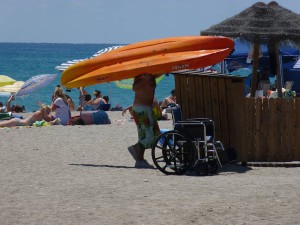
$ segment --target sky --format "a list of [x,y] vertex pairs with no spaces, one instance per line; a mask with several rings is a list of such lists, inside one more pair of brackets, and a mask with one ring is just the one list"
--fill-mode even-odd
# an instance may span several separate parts
[[[253,0],[0,0],[0,42],[20,42],[43,43],[93,43],[100,44],[104,43],[113,44],[129,44],[141,41],[166,37],[194,35],[199,35],[201,30],[207,29],[207,28],[239,13],[258,1]],[[300,4],[299,0],[276,0],[280,5],[296,13],[300,14]],[[269,1],[259,0],[268,3]]]

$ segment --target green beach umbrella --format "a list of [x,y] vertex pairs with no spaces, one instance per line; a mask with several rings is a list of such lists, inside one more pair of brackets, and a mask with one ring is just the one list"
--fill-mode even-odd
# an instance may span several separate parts
[[[115,81],[114,81],[117,87],[125,89],[132,89],[132,87],[134,80],[135,79],[132,78],[123,80]],[[158,76],[160,77],[156,78],[156,83],[157,83],[162,80],[164,76]]]
[[14,84],[14,83],[17,81],[5,75],[0,75],[0,87],[2,86]]
[[13,94],[17,93],[21,88],[24,83],[23,81],[16,81],[16,82],[10,85],[1,86],[0,88],[0,92],[5,92]]

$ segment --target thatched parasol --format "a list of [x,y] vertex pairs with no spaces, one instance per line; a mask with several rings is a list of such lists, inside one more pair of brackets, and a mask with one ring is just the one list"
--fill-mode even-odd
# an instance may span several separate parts
[[278,96],[282,98],[280,68],[279,57],[279,46],[282,42],[292,44],[300,44],[300,15],[280,6],[277,2],[273,1],[267,4],[262,2],[258,2],[233,17],[229,18],[218,24],[213,26],[206,30],[201,31],[201,35],[213,35],[224,36],[241,39],[249,42],[254,43],[253,66],[253,78],[251,92],[252,98],[255,94],[257,77],[258,57],[260,44],[268,44],[269,50],[275,52],[277,64],[276,73]]

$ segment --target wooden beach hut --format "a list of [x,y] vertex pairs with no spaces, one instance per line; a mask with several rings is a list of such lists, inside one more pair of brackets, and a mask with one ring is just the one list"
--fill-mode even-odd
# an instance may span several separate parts
[[[279,98],[275,99],[247,98],[244,97],[244,82],[243,78],[219,74],[196,74],[193,72],[189,74],[181,74],[175,77],[176,94],[178,99],[178,103],[182,105],[184,118],[193,117],[210,117],[216,122],[217,139],[221,140],[226,147],[235,147],[240,161],[247,162],[253,161],[260,162],[277,162],[300,161],[300,99],[287,99]],[[271,50],[277,54],[277,66],[276,70],[277,81],[281,81],[280,74],[280,67],[278,49],[279,44],[283,42],[296,44],[300,42],[300,15],[292,12],[280,6],[274,0],[268,4],[259,2],[237,15],[230,18],[206,30],[201,31],[201,35],[218,35],[235,38],[239,38],[247,42],[254,43],[253,70],[253,77],[251,91],[251,96],[254,96],[256,89],[257,70],[258,64],[259,45],[263,43],[268,45]],[[281,97],[281,82],[277,82],[279,97]]]
[[244,78],[237,76],[231,76],[222,74],[204,73],[189,71],[190,72],[174,73],[177,103],[182,106],[183,119],[199,117],[208,117],[213,119],[215,123],[216,133],[216,139],[221,140],[226,148],[233,147],[237,152],[239,161],[244,162],[283,162],[300,161],[300,98],[290,99],[277,98],[277,99],[248,98],[244,97]]

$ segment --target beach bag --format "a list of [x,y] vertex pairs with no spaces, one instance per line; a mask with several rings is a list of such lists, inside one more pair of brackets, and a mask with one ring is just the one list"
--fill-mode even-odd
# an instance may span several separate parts
[[0,120],[8,120],[12,118],[12,113],[10,112],[6,113],[0,113]]

